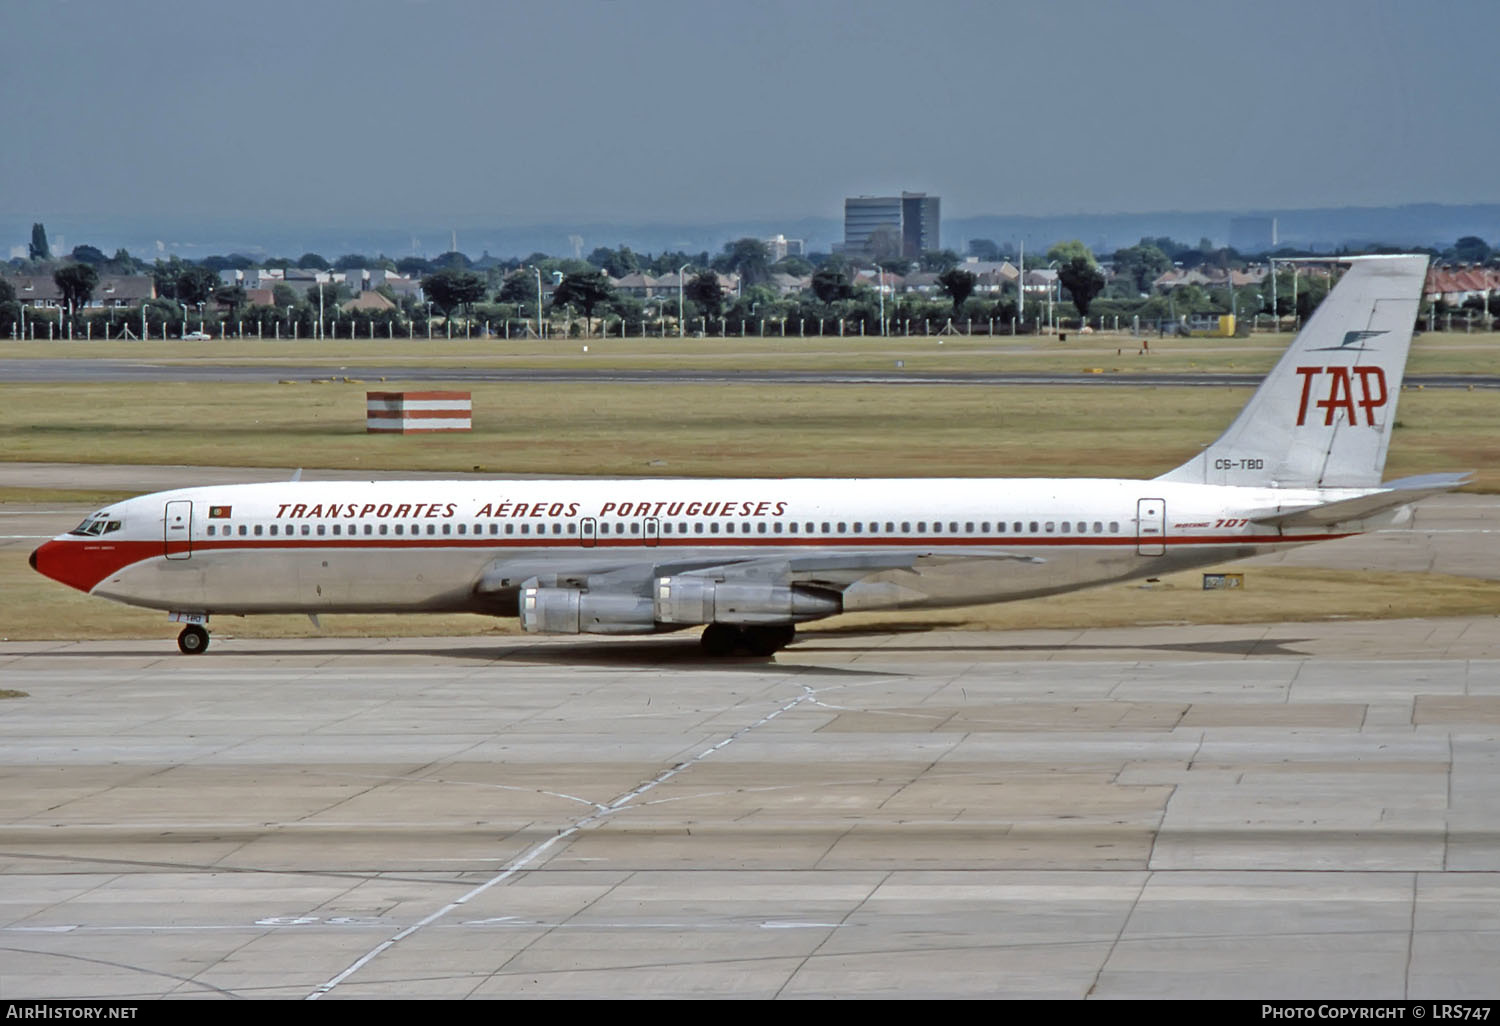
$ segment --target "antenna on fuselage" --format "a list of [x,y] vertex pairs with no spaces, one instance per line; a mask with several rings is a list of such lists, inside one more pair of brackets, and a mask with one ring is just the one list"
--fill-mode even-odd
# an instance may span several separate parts
[[289,480],[293,482],[299,482],[303,472],[303,468],[298,468],[293,474]]

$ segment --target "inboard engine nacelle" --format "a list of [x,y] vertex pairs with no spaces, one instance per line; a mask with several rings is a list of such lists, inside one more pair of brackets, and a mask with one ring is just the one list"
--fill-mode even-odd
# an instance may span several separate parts
[[520,598],[520,620],[527,632],[619,634],[650,633],[659,629],[719,622],[743,625],[792,623],[837,614],[843,605],[837,595],[775,584],[754,582],[724,582],[702,577],[680,576],[656,578],[650,598],[629,592],[540,586],[539,581],[523,587]]

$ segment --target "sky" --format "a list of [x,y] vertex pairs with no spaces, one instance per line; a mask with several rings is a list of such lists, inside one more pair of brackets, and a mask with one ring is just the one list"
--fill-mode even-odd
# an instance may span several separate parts
[[526,0],[253,0],[5,0],[0,65],[0,218],[16,222],[95,217],[181,218],[237,216],[284,223],[697,222],[841,216],[843,197],[914,190],[942,196],[944,217],[1500,201],[1493,61],[1500,11],[1494,0],[1129,0],[904,0]]

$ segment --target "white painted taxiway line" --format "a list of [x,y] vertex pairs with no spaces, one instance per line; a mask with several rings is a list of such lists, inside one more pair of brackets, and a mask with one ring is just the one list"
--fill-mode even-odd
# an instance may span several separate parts
[[550,851],[601,820],[620,811],[645,794],[725,749],[750,733],[806,702],[814,700],[814,691],[803,684],[803,693],[768,713],[759,720],[745,726],[705,748],[697,754],[665,770],[653,778],[578,819],[556,835],[536,845],[488,880],[381,943],[307,996],[308,1000],[320,999],[392,947],[445,917],[481,895],[506,882]]

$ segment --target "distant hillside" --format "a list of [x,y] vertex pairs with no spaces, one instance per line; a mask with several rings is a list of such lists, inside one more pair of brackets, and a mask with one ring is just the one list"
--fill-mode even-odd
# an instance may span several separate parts
[[1475,235],[1493,243],[1500,239],[1500,204],[1466,205],[1416,204],[1396,207],[1360,207],[1309,209],[1059,215],[1038,217],[986,216],[945,220],[941,228],[944,247],[962,251],[969,239],[988,238],[1003,246],[1025,241],[1028,251],[1035,252],[1060,239],[1080,239],[1097,250],[1109,251],[1138,242],[1143,237],[1164,235],[1191,244],[1206,236],[1217,246],[1227,245],[1231,218],[1255,216],[1277,217],[1279,244],[1330,251],[1342,246],[1357,246],[1381,243],[1397,246],[1449,247],[1460,236]]
[[[826,252],[842,237],[841,210],[837,216],[746,220],[698,224],[603,222],[494,225],[472,218],[455,224],[337,225],[278,224],[267,219],[150,219],[138,217],[43,218],[55,251],[86,243],[109,253],[122,246],[145,260],[174,253],[188,259],[239,252],[254,257],[291,256],[313,251],[331,259],[346,253],[434,256],[447,250],[456,231],[459,249],[471,256],[524,257],[534,252],[570,256],[576,244],[584,256],[595,247],[627,245],[640,252],[719,252],[725,243],[743,236],[766,237],[777,234],[804,239],[810,250]],[[1277,217],[1280,244],[1324,251],[1373,244],[1446,248],[1463,235],[1473,235],[1500,246],[1500,204],[1456,205],[1414,204],[1406,206],[1031,216],[990,215],[944,219],[941,226],[941,245],[962,253],[970,239],[989,239],[1003,246],[1025,244],[1028,253],[1041,253],[1055,241],[1078,238],[1102,253],[1135,243],[1144,236],[1168,236],[1190,244],[1206,237],[1217,246],[1227,244],[1231,218],[1249,216]],[[0,256],[24,255],[33,218],[0,220]]]

